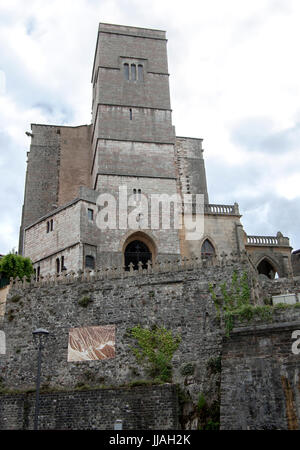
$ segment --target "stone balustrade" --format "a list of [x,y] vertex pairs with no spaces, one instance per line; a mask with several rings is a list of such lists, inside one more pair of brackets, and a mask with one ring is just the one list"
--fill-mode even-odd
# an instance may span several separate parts
[[261,246],[289,246],[289,238],[285,237],[282,236],[281,233],[278,233],[277,236],[247,236],[247,238],[246,245]]
[[239,215],[239,208],[237,203],[234,203],[234,205],[224,205],[210,204],[206,204],[204,207],[204,213],[207,214],[227,215]]

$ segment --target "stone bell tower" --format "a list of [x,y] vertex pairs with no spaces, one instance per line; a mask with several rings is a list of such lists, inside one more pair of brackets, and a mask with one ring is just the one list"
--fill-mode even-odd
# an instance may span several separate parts
[[[92,187],[100,193],[109,192],[117,196],[119,186],[127,186],[128,194],[138,192],[146,196],[165,193],[169,195],[177,193],[175,162],[175,133],[172,123],[169,88],[169,78],[167,58],[166,36],[164,31],[104,24],[100,23],[92,75],[93,92],[91,141],[92,145]],[[151,230],[142,226],[139,232],[157,255],[168,256],[179,254],[179,245],[178,230]],[[104,232],[102,242],[102,251],[119,253],[131,233],[118,230],[112,233]]]

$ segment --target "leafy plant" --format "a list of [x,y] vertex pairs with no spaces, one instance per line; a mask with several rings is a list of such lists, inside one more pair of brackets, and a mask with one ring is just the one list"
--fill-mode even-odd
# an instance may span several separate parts
[[206,401],[204,396],[201,392],[198,397],[198,399],[197,408],[199,412],[203,410],[203,409],[206,405]]
[[173,337],[172,332],[162,327],[155,326],[152,330],[142,327],[139,325],[130,330],[130,336],[136,340],[137,346],[131,348],[138,362],[144,365],[146,370],[152,378],[165,382],[171,381],[172,370],[171,361],[175,352],[177,349],[181,341],[181,337],[178,335]]
[[222,315],[224,319],[226,336],[228,337],[233,328],[235,316],[236,317],[244,321],[251,321],[255,316],[259,316],[262,320],[270,320],[272,316],[272,313],[275,307],[268,305],[252,305],[250,302],[250,290],[247,272],[244,272],[239,279],[237,271],[234,271],[232,277],[230,288],[228,288],[226,283],[220,284],[220,290],[222,295],[222,299],[218,298],[214,290],[212,285],[209,286],[210,292],[213,300],[216,307],[218,316]]
[[93,302],[92,301],[92,299],[88,296],[83,296],[78,302],[80,306],[85,307],[87,307],[89,303]]
[[0,274],[5,278],[10,279],[11,277],[15,278],[19,277],[21,280],[25,276],[29,280],[34,271],[32,263],[30,259],[13,253],[9,253],[1,258],[0,263]]

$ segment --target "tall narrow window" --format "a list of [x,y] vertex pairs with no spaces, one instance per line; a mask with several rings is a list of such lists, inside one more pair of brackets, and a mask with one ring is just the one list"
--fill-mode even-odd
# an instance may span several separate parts
[[53,219],[51,219],[50,222],[50,231],[53,231]]
[[94,215],[94,211],[92,209],[88,209],[88,220],[93,221]]
[[136,66],[137,65],[133,64],[131,66],[131,80],[135,81],[136,79]]
[[203,244],[201,250],[201,257],[205,259],[213,259],[215,255],[215,250],[213,246],[209,240],[207,239],[206,239]]
[[56,273],[59,274],[60,270],[60,261],[58,257],[56,260]]
[[129,80],[129,64],[125,63],[124,66],[124,76],[125,80]]
[[62,271],[65,270],[64,261],[64,256],[61,256],[61,269]]
[[40,277],[40,266],[38,266],[37,271],[37,281],[39,281]]
[[51,222],[47,221],[47,233],[49,233],[50,229],[50,223]]
[[143,81],[143,66],[139,64],[138,67],[138,79],[139,81]]
[[130,120],[132,120],[132,111],[131,107],[129,111],[130,113]]

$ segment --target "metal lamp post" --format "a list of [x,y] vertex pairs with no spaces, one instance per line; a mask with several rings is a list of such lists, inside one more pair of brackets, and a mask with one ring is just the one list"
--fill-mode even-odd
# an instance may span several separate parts
[[34,331],[33,330],[33,335],[34,339],[38,346],[38,366],[37,370],[36,387],[35,411],[34,422],[34,430],[38,430],[38,426],[39,406],[39,395],[40,387],[41,369],[41,365],[42,349],[44,348],[43,343],[44,339],[48,336],[49,332],[47,330],[40,328],[39,328]]

